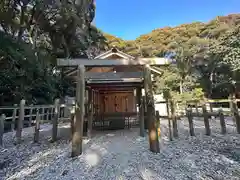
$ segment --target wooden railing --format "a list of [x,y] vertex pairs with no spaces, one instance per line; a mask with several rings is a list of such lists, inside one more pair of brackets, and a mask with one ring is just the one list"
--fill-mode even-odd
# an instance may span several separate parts
[[[233,118],[236,128],[238,134],[240,134],[240,118],[239,109],[237,104],[240,100],[238,99],[224,99],[222,100],[207,100],[203,102],[200,103],[202,104],[195,103],[194,105],[191,101],[188,106],[189,107],[182,108],[178,108],[177,110],[177,103],[173,103],[173,101],[167,105],[168,112],[168,116],[160,116],[163,118],[168,118],[169,120],[169,125],[170,123],[169,129],[171,130],[171,126],[170,122],[172,122],[172,126],[173,134],[174,137],[178,137],[178,129],[176,120],[181,118],[182,117],[186,117],[188,118],[189,126],[189,132],[191,136],[195,135],[194,131],[194,127],[193,118],[196,117],[203,117],[204,125],[205,125],[206,135],[210,135],[211,131],[209,123],[209,119],[214,116],[215,117],[219,117],[220,121],[221,130],[222,134],[226,134],[227,130],[226,127],[225,118],[226,116],[230,116]],[[221,104],[219,108],[214,108],[212,107],[212,103],[229,103],[229,108],[224,108],[223,109]],[[172,137],[169,138],[172,139]]]
[[[218,112],[218,110],[220,107],[223,111],[225,113],[229,115],[230,115],[231,111],[231,107],[233,102],[233,100],[229,99],[215,99],[217,100],[212,99],[208,99],[205,101],[204,102],[206,105],[207,110],[211,112]],[[202,105],[202,103],[200,103],[194,100],[193,100],[188,104],[191,105],[193,112],[197,112],[201,111]],[[181,105],[181,102],[176,102],[176,111],[181,114],[181,113],[185,113],[185,108],[179,108],[178,104],[180,103]],[[168,102],[165,100],[161,100],[163,101],[157,101],[157,104],[165,104]],[[240,102],[240,99],[236,99],[234,100],[236,103]],[[223,102],[226,105],[222,106]],[[237,110],[240,111],[240,108]],[[226,107],[227,106],[229,107]]]
[[[16,139],[17,143],[21,143],[22,131],[23,127],[28,127],[35,126],[34,138],[34,142],[38,142],[39,138],[39,129],[40,123],[48,122],[52,123],[52,141],[56,141],[57,137],[57,133],[58,121],[66,119],[70,119],[71,115],[74,111],[70,112],[75,106],[71,105],[60,104],[58,99],[56,99],[54,104],[46,105],[33,105],[25,106],[25,100],[21,100],[20,105],[15,105],[11,107],[0,107],[0,145],[2,145],[3,140],[3,134],[8,131],[16,131]],[[240,100],[228,99],[222,100],[208,100],[200,105],[191,103],[190,107],[181,109],[183,110],[177,111],[177,105],[169,102],[168,109],[168,116],[159,116],[162,118],[168,118],[172,124],[172,128],[170,123],[169,129],[174,129],[173,130],[173,136],[177,136],[177,126],[176,120],[180,117],[187,117],[189,122],[189,129],[190,135],[194,135],[193,117],[203,117],[204,122],[206,130],[206,134],[209,135],[210,133],[209,120],[211,116],[220,117],[220,124],[222,129],[222,133],[226,134],[225,116],[232,116],[235,121],[237,132],[240,133],[240,119],[239,110],[237,104]],[[229,108],[215,108],[211,107],[211,103],[229,103]]]
[[48,122],[52,123],[53,127],[52,128],[52,141],[55,141],[57,138],[57,127],[58,123],[60,120],[69,119],[70,117],[70,110],[74,107],[72,106],[68,106],[64,104],[59,104],[59,100],[57,99],[56,99],[54,104],[48,105],[32,105],[26,106],[25,104],[25,100],[21,100],[21,102],[17,105],[11,106],[13,107],[7,106],[3,107],[5,106],[0,107],[0,145],[2,145],[2,141],[3,135],[5,132],[12,131],[16,130],[16,139],[17,143],[21,143],[22,130],[24,127],[28,127],[35,126],[35,128],[34,141],[37,142],[39,138],[39,129],[40,123],[44,123]]

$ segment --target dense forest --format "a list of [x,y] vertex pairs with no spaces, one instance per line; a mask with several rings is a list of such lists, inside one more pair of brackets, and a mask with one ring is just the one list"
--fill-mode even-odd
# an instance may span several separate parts
[[61,73],[56,68],[56,57],[91,57],[96,55],[104,46],[104,38],[97,28],[91,25],[91,23],[95,15],[95,5],[93,0],[84,0],[78,1],[72,0],[68,1],[26,0],[1,0],[0,3],[0,89],[0,105],[11,105],[19,102],[22,98],[26,99],[28,104],[37,104],[52,103],[54,99],[68,93],[72,81],[61,77]]
[[0,105],[11,105],[19,102],[22,98],[26,99],[28,104],[39,104],[52,103],[54,98],[63,96],[72,93],[73,85],[72,80],[62,76],[60,71],[56,68],[56,57],[86,57],[91,58],[113,46],[117,46],[121,50],[134,56],[149,57],[156,56],[161,57],[165,56],[172,59],[174,63],[167,67],[161,69],[162,75],[158,77],[155,86],[156,93],[162,92],[167,96],[175,97],[187,100],[193,97],[203,97],[204,93],[208,97],[215,98],[226,97],[230,94],[237,95],[239,91],[240,49],[240,14],[235,14],[217,18],[207,23],[196,22],[189,24],[185,24],[175,27],[167,27],[154,30],[150,33],[141,36],[135,40],[131,41],[126,41],[111,35],[102,32],[92,25],[91,23],[95,15],[95,5],[93,0],[76,1],[72,0],[65,1],[7,0],[0,0],[0,7]]
[[134,56],[149,57],[157,56],[158,57],[167,57],[175,61],[172,65],[166,68],[162,68],[163,75],[157,78],[156,89],[157,92],[165,92],[165,95],[171,96],[183,100],[187,100],[195,98],[200,98],[204,96],[210,98],[227,98],[229,94],[238,96],[239,89],[240,69],[240,14],[233,14],[226,16],[219,16],[207,23],[195,22],[189,24],[185,24],[175,27],[168,27],[156,29],[149,33],[141,36],[134,40],[130,41],[126,41],[108,34],[104,34],[110,46],[115,46],[127,53]]

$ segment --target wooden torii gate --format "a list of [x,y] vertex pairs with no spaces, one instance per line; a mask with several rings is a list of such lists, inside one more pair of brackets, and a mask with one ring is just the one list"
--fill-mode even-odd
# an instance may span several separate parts
[[[86,81],[85,80],[86,75],[85,70],[86,67],[101,67],[124,66],[143,66],[143,75],[142,82],[144,85],[146,101],[147,112],[147,116],[149,139],[150,151],[157,153],[160,152],[158,136],[156,121],[155,112],[153,92],[151,73],[154,69],[150,66],[161,66],[169,64],[168,59],[164,58],[138,58],[136,59],[113,59],[115,60],[107,59],[95,59],[91,60],[89,59],[57,59],[57,63],[58,67],[77,67],[77,78],[76,95],[75,114],[75,118],[73,131],[72,144],[72,157],[78,156],[78,155],[82,154],[82,146],[83,128],[84,116],[85,112],[84,108],[85,88]],[[144,123],[142,122],[144,118],[144,113],[140,113],[140,121],[140,135],[143,136],[144,132]],[[137,72],[132,72],[129,74],[133,74]],[[129,78],[133,77],[129,75]]]

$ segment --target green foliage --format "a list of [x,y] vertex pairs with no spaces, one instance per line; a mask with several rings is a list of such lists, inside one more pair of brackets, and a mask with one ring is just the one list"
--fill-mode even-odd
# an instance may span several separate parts
[[10,36],[0,32],[0,41],[2,45],[0,48],[0,55],[1,59],[0,64],[0,88],[1,96],[0,100],[1,104],[5,104],[9,102],[14,103],[19,103],[20,99],[23,98],[27,99],[29,103],[50,102],[56,97],[57,91],[56,86],[57,79],[51,72],[51,68],[44,63],[45,56],[39,56],[39,59],[36,59],[35,52],[32,50],[31,45],[12,39]]
[[210,45],[208,53],[207,51],[208,58],[216,59],[215,60],[215,71],[216,75],[214,84],[213,85],[217,88],[225,89],[225,91],[229,92],[238,91],[239,82],[240,82],[238,77],[240,72],[240,40],[239,42],[240,36],[240,26],[237,26],[227,31],[223,34],[221,36],[218,40],[211,44]]
[[95,8],[93,0],[73,1],[48,1],[36,0],[32,1],[28,0],[1,0],[0,3],[0,91],[0,105],[19,103],[21,98],[25,98],[29,104],[34,103],[42,104],[43,103],[52,103],[54,98],[69,94],[73,94],[73,84],[72,79],[62,79],[58,73],[53,74],[53,69],[56,69],[56,57],[84,57],[88,56],[90,58],[105,45],[105,39],[100,31],[96,28],[90,25],[95,15]]
[[239,71],[240,69],[240,26],[235,27],[237,28],[232,29],[225,34],[220,40],[220,45],[218,46],[222,46],[225,50],[221,52],[216,52],[222,54],[223,58],[223,62],[228,65],[229,65],[233,72],[234,71]]
[[[233,14],[226,16],[220,16],[207,23],[196,22],[189,24],[185,24],[175,27],[167,27],[154,30],[148,34],[142,35],[134,41],[125,41],[126,46],[121,46],[122,50],[131,55],[147,57],[152,56],[164,57],[170,54],[175,61],[175,65],[165,69],[161,77],[158,77],[155,87],[155,91],[178,99],[183,97],[187,99],[194,97],[201,98],[192,93],[195,88],[201,88],[205,95],[210,98],[215,97],[219,98],[228,96],[228,94],[234,90],[235,92],[239,91],[239,87],[240,51],[240,32],[239,28],[240,18],[240,14]],[[111,39],[114,39],[115,46],[119,46],[125,42],[121,39],[111,36]],[[107,35],[106,37],[109,41],[110,47],[111,47],[113,43]]]
[[108,41],[110,47],[114,45],[119,47],[122,42],[124,42],[128,45],[124,47],[126,48],[121,47],[121,50],[132,55],[137,55],[135,54],[141,55],[140,50],[141,49],[151,55],[154,56],[170,50],[171,50],[172,46],[176,42],[180,44],[184,43],[190,40],[198,39],[198,42],[204,41],[207,39],[219,39],[227,31],[238,25],[240,21],[240,14],[233,14],[226,16],[218,17],[208,23],[204,23],[196,22],[189,24],[185,24],[175,27],[168,27],[156,29],[151,32],[147,34],[142,35],[136,39],[131,41],[125,41],[121,39],[108,34],[105,36]]
[[174,73],[177,71],[176,67],[172,67],[172,68],[163,69],[162,74],[161,76],[156,77],[155,92],[158,93],[166,93],[170,91],[177,91],[179,90],[179,86],[180,78],[177,73]]
[[195,100],[199,100],[200,101],[203,97],[204,94],[202,88],[198,87],[198,83],[196,83],[196,78],[195,80],[193,76],[187,75],[183,82],[184,88],[185,90],[182,92],[180,92],[180,82],[182,82],[181,75],[180,77],[178,67],[173,65],[168,68],[163,70],[162,72],[163,72],[161,76],[156,78],[156,82],[154,88],[156,93],[163,93],[163,94],[166,99],[173,99],[176,101],[182,101],[180,102],[185,103],[188,101]]
[[74,1],[50,1],[34,0],[36,1],[22,0],[17,1],[11,0],[2,0],[0,3],[0,78],[0,101],[1,105],[9,103],[18,103],[21,98],[27,99],[29,103],[51,103],[55,97],[60,97],[67,94],[72,95],[74,91],[73,79],[61,79],[60,74],[53,74],[53,69],[56,69],[56,57],[87,57],[92,58],[104,50],[114,46],[127,53],[134,56],[150,57],[155,56],[162,57],[171,54],[173,59],[175,59],[175,64],[163,69],[163,75],[158,77],[155,86],[155,91],[163,93],[166,97],[184,101],[190,100],[194,98],[201,99],[204,93],[210,97],[213,93],[221,96],[234,90],[235,92],[239,89],[240,65],[240,40],[240,32],[239,28],[240,18],[240,14],[235,14],[223,17],[218,17],[208,23],[195,22],[190,24],[185,24],[175,27],[167,27],[154,30],[150,33],[141,36],[135,40],[130,41],[126,41],[108,34],[104,34],[91,24],[95,14],[95,7],[92,0],[76,1],[79,3],[70,3]]

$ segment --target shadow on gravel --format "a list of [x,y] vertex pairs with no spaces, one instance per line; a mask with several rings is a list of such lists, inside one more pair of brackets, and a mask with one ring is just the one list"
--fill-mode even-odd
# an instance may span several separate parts
[[[27,129],[28,133],[23,132],[21,145],[16,145],[14,137],[14,132],[12,133],[13,135],[9,134],[4,136],[9,136],[8,139],[5,139],[5,148],[0,148],[0,180],[4,179],[23,179],[25,175],[33,173],[41,168],[42,164],[38,164],[40,160],[53,155],[51,154],[56,153],[56,150],[61,147],[61,144],[67,144],[69,140],[67,129],[66,127],[59,128],[59,138],[60,140],[54,143],[50,143],[51,135],[51,128],[43,126],[40,131],[39,143],[33,143],[33,132],[32,128]],[[49,148],[53,148],[55,151],[49,153]],[[40,156],[40,159],[35,157]],[[27,165],[27,168],[23,167]],[[12,175],[16,175],[16,178],[14,176]]]
[[[94,179],[95,180],[102,179],[106,180],[111,179],[138,179],[142,180],[159,179],[173,180],[178,179],[235,179],[240,179],[240,171],[234,168],[230,174],[228,167],[235,166],[240,167],[240,136],[233,131],[228,130],[233,126],[227,126],[228,131],[228,135],[221,135],[220,130],[218,125],[211,122],[211,128],[212,132],[211,136],[206,136],[203,121],[194,121],[195,133],[194,137],[189,136],[189,126],[187,121],[178,121],[178,126],[179,138],[169,142],[168,135],[169,132],[167,120],[161,120],[161,154],[154,154],[149,152],[148,138],[139,140],[139,129],[115,131],[95,132],[91,140],[84,139],[83,153],[80,157],[72,159],[70,157],[71,146],[70,139],[70,129],[68,125],[62,126],[58,129],[58,134],[59,140],[54,143],[50,143],[51,131],[44,131],[40,132],[40,144],[26,143],[32,141],[32,137],[27,137],[21,145],[17,146],[13,146],[9,149],[14,155],[10,155],[6,150],[4,158],[6,157],[4,161],[0,160],[0,180],[2,177],[9,180],[18,179],[37,179],[45,179],[47,174],[49,179],[52,175],[56,179],[72,179],[72,174],[76,174],[86,180]],[[4,168],[6,173],[1,173]],[[15,158],[7,158],[11,156],[15,156]],[[10,169],[7,167],[15,167]]]
[[227,157],[232,160],[237,162],[240,163],[240,147],[236,148],[232,147],[223,147],[225,148],[218,149],[218,153],[223,155]]

